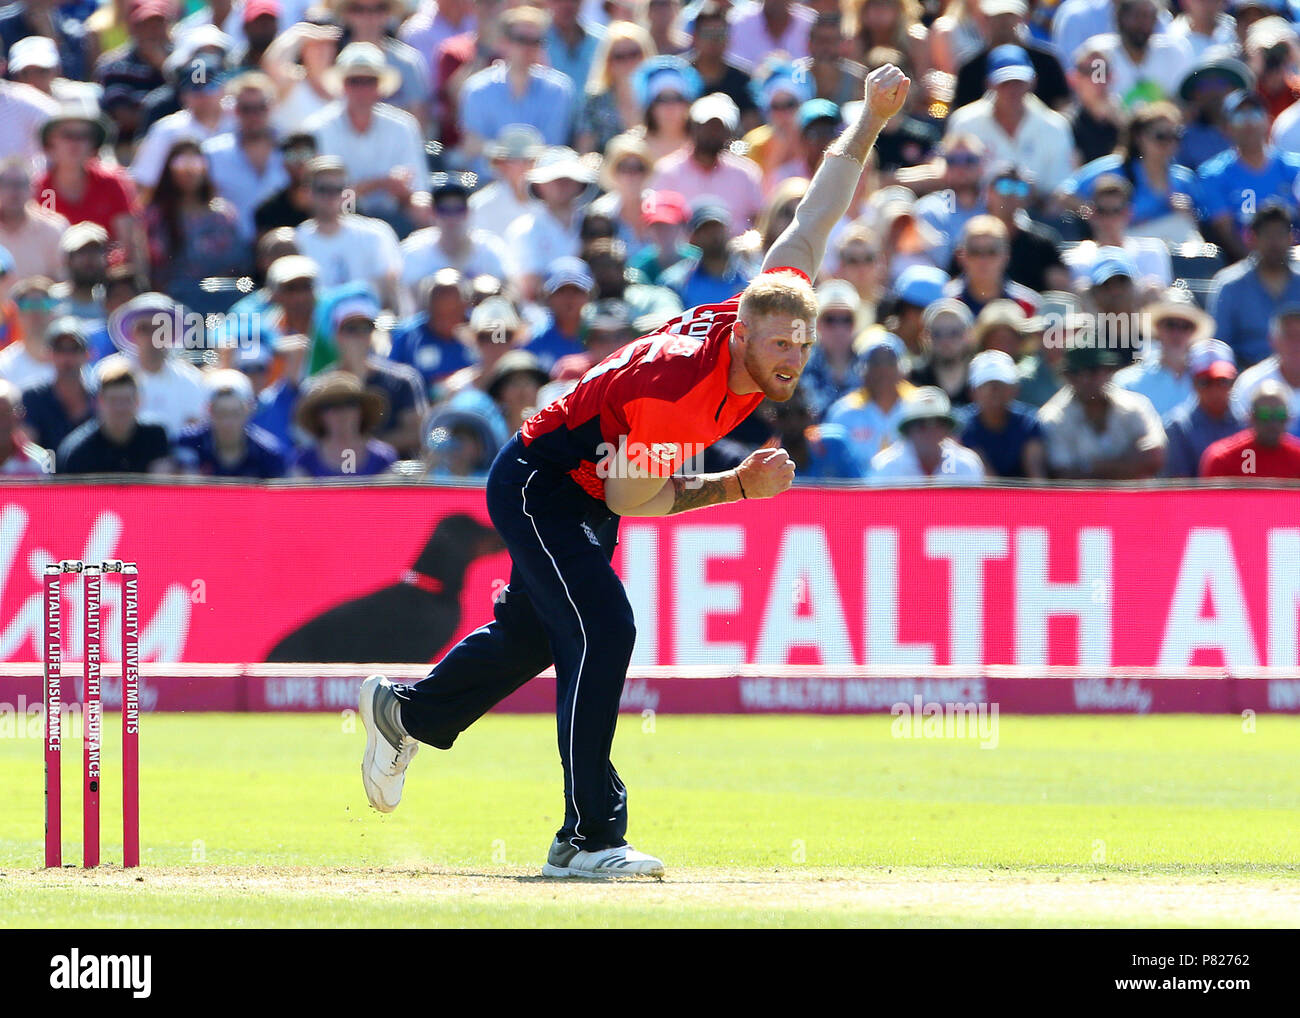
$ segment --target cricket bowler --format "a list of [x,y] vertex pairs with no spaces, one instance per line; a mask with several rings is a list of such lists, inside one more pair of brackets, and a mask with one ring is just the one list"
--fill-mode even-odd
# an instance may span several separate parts
[[486,484],[487,510],[513,561],[509,582],[495,600],[494,619],[453,647],[424,680],[405,686],[374,675],[361,686],[359,707],[367,738],[361,770],[368,801],[378,810],[391,813],[400,802],[406,769],[421,743],[448,750],[463,731],[510,693],[554,663],[557,680],[557,731],[566,811],[542,871],[548,877],[663,876],[663,862],[627,844],[627,791],[610,759],[621,695],[636,635],[633,612],[622,583],[611,565],[620,517],[662,516],[745,499],[770,499],[791,487],[795,468],[785,449],[759,449],[733,470],[705,476],[673,476],[686,458],[723,437],[767,399],[786,401],[794,394],[814,342],[817,307],[812,286],[831,230],[845,214],[871,148],[885,123],[902,109],[911,83],[898,67],[886,64],[868,74],[861,114],[829,147],[790,225],[767,253],[760,273],[741,293],[723,302],[690,308],[651,334],[630,343],[589,370],[569,394],[535,413],[497,455]]

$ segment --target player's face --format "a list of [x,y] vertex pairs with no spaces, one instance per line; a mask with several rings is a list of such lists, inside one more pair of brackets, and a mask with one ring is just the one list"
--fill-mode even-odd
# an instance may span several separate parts
[[799,379],[811,353],[814,331],[811,323],[801,320],[790,321],[774,314],[759,319],[750,327],[745,330],[744,365],[750,376],[767,398],[781,403],[795,394]]

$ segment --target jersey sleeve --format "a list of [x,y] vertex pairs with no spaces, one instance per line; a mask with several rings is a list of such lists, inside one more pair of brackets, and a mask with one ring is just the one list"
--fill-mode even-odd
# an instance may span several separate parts
[[683,462],[689,451],[681,431],[681,415],[673,403],[653,397],[639,397],[628,402],[624,407],[627,421],[626,452],[629,465],[639,476],[669,478]]

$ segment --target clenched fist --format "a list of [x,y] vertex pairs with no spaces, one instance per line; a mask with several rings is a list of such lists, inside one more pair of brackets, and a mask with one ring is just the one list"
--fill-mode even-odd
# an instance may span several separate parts
[[771,498],[789,489],[792,485],[795,474],[795,466],[785,449],[760,448],[748,456],[736,470],[746,497],[750,499]]
[[866,107],[871,114],[883,120],[888,120],[901,110],[907,98],[910,87],[910,79],[894,64],[886,64],[871,71],[866,79],[865,92]]

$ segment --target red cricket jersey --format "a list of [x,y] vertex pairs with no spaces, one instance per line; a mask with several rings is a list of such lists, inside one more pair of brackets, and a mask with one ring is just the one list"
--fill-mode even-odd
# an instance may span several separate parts
[[[1214,442],[1203,452],[1199,473],[1201,477],[1237,478],[1246,480],[1280,478],[1300,479],[1300,440],[1289,434],[1284,434],[1279,445],[1270,449],[1256,443],[1253,430],[1248,429]],[[1249,460],[1244,455],[1248,452],[1253,454]]]
[[[727,383],[731,360],[729,344],[739,307],[740,293],[723,302],[692,307],[651,333],[621,348],[588,371],[570,393],[534,414],[521,427],[522,442],[532,451],[567,471],[586,492],[603,501],[605,484],[596,467],[626,442],[629,459],[652,476],[668,477],[687,460],[731,431],[765,399],[761,391],[741,396],[730,391]],[[768,271],[788,271],[807,279],[805,274],[791,267]]]

